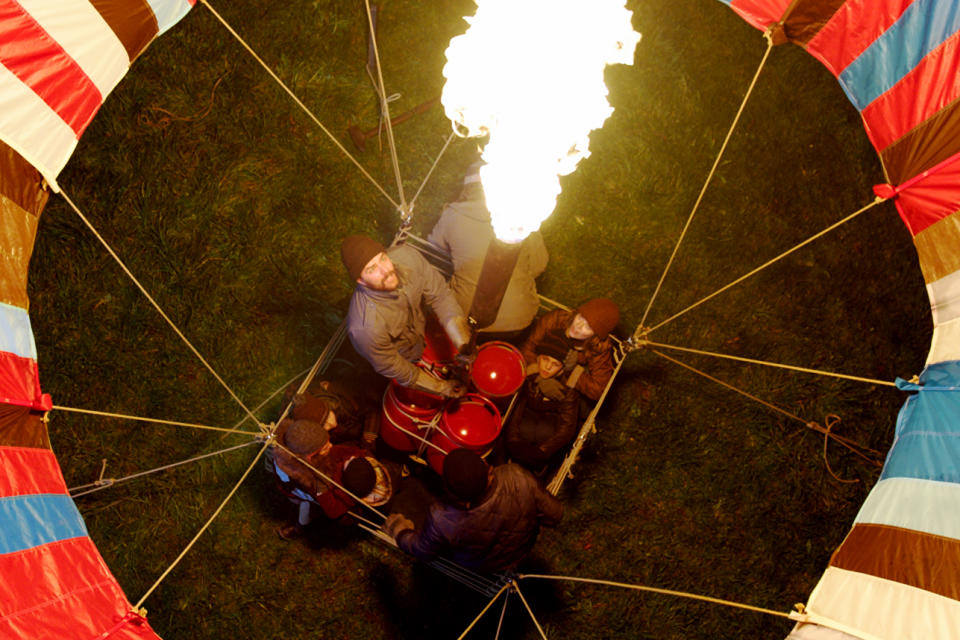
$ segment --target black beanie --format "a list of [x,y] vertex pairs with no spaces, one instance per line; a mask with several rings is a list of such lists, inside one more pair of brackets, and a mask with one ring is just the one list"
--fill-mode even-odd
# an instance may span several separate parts
[[343,240],[341,246],[341,256],[350,278],[355,281],[359,279],[364,267],[372,258],[385,251],[385,247],[380,243],[364,235],[351,235]]
[[534,348],[535,354],[549,356],[563,363],[569,350],[568,343],[560,333],[551,332],[544,335]]
[[486,491],[488,469],[487,464],[480,455],[471,450],[461,448],[448,453],[444,460],[442,474],[445,486],[452,495],[462,501],[470,502],[481,496]]
[[362,498],[368,495],[374,489],[376,482],[376,473],[369,461],[362,457],[356,457],[349,460],[343,472],[342,480],[343,486],[355,496]]

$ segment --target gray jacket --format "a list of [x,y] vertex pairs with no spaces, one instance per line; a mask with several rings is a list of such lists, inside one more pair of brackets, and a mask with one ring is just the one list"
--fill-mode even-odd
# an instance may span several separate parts
[[405,386],[412,386],[417,378],[419,369],[412,363],[421,356],[424,346],[425,315],[422,304],[425,300],[431,307],[444,327],[450,322],[463,314],[442,275],[424,259],[418,251],[408,246],[401,245],[389,248],[386,252],[397,270],[400,284],[396,290],[387,292],[370,289],[361,283],[357,285],[350,303],[347,318],[348,335],[355,349],[367,360],[377,372]]
[[[488,246],[494,236],[489,214],[481,194],[478,199],[448,204],[427,239],[436,246],[450,253],[454,266],[454,273],[450,285],[457,300],[465,313],[469,313]],[[494,323],[481,330],[485,332],[502,332],[519,330],[528,326],[536,315],[539,303],[535,280],[546,268],[549,257],[540,232],[534,232],[524,240],[513,272]]]
[[407,529],[399,533],[396,540],[400,548],[422,560],[429,560],[438,555],[469,569],[487,572],[500,571],[514,566],[528,554],[534,545],[541,524],[556,525],[562,517],[563,507],[559,500],[543,489],[529,471],[513,463],[494,467],[492,479],[486,493],[477,505],[467,510],[444,502],[433,504],[421,531]]

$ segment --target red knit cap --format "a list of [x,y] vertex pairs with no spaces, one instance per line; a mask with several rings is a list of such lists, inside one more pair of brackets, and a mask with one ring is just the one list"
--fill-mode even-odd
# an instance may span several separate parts
[[579,306],[576,311],[586,319],[596,336],[600,339],[605,339],[608,335],[619,323],[620,315],[618,307],[612,300],[605,298],[597,298],[587,301]]
[[364,267],[369,261],[380,253],[385,251],[385,247],[380,243],[364,235],[351,235],[343,240],[341,246],[341,258],[352,281],[359,279]]

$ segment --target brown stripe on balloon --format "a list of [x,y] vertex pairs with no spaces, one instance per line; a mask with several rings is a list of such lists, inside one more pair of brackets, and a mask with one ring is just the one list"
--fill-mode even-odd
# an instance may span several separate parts
[[836,12],[847,0],[814,0],[810,1],[798,0],[784,21],[784,29],[789,40],[800,46],[804,46],[826,25]]
[[90,0],[92,4],[111,28],[126,50],[132,63],[158,33],[159,29],[156,17],[146,0]]
[[32,254],[39,218],[25,210],[4,195],[0,194],[0,302],[26,310],[30,307],[27,292],[27,278],[30,258]]
[[914,242],[918,253],[919,261],[925,282],[929,284],[960,270],[960,253],[957,249],[960,245],[960,210],[942,219],[919,232],[914,237]]
[[49,197],[49,191],[45,188],[43,176],[16,151],[0,140],[0,193],[34,216],[38,216],[46,204]]
[[897,582],[960,601],[960,583],[956,579],[960,572],[960,540],[907,529],[883,525],[857,524],[850,532],[839,549],[834,554],[830,562],[831,566]]
[[900,184],[945,160],[960,150],[960,98],[949,104],[882,151],[880,155],[891,184]]
[[42,422],[42,414],[24,407],[0,403],[0,446],[25,447],[51,449],[46,423]]

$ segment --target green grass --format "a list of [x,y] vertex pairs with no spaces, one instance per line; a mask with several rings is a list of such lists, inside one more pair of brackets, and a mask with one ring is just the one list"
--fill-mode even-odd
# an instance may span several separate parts
[[[399,220],[391,207],[201,5],[139,58],[85,135],[59,182],[191,341],[250,408],[315,360],[345,312],[351,290],[338,259],[340,238],[359,231],[390,239]],[[784,611],[807,598],[879,472],[832,444],[828,455],[834,472],[859,484],[835,483],[822,462],[822,438],[799,423],[751,402],[646,351],[632,353],[562,496],[568,509],[561,527],[542,534],[535,555],[545,573],[603,578],[704,594]],[[565,183],[557,210],[542,227],[552,260],[540,284],[543,294],[570,304],[605,294],[621,303],[626,334],[639,322],[766,45],[760,34],[714,0],[629,2],[642,38],[634,66],[608,69],[613,118],[592,136],[592,155]],[[321,523],[306,544],[280,542],[273,532],[286,512],[259,464],[204,537],[145,603],[152,626],[165,638],[372,638],[457,637],[487,601],[361,534],[344,534]],[[774,51],[646,323],[656,324],[872,200],[870,187],[883,177],[854,111],[833,78],[803,51],[783,46]],[[929,342],[929,311],[913,247],[891,204],[883,205],[653,333],[657,341],[887,380],[920,372]],[[44,215],[31,269],[30,293],[43,385],[56,404],[227,426],[245,415],[153,310],[60,198],[53,198]],[[248,0],[214,5],[350,150],[347,126],[375,126],[378,107],[364,70],[367,33],[361,4],[321,0],[288,4]],[[252,448],[78,499],[94,540],[132,602],[149,588],[237,482],[256,451]],[[779,619],[661,596],[593,586],[526,582],[522,586],[549,638],[782,638],[791,625]],[[887,388],[678,354],[671,355],[821,425],[828,413],[840,414],[839,433],[885,452],[903,396]],[[55,412],[50,434],[70,486],[92,481],[106,458],[108,476],[121,476],[241,442],[243,438]],[[395,115],[440,94],[445,44],[464,29],[471,2],[381,1],[380,40],[387,91],[400,93]],[[412,195],[450,132],[439,107],[396,128],[404,186]],[[473,143],[453,144],[416,206],[415,230],[426,233],[475,155]],[[358,159],[390,193],[396,192],[388,155],[372,139]],[[539,637],[516,598],[512,598],[503,637]],[[474,635],[494,637],[498,605]],[[271,401],[260,416],[270,422],[277,403]]]

